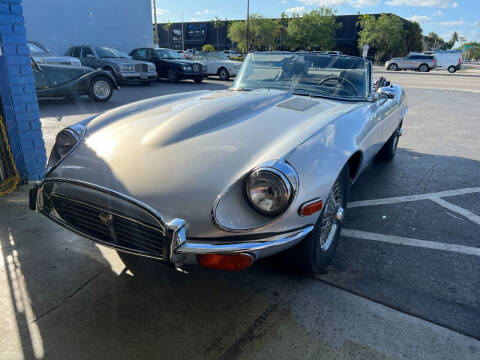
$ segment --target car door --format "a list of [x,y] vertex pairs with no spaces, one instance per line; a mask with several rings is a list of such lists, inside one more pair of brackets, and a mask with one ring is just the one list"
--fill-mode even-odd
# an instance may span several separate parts
[[161,73],[160,72],[160,69],[159,62],[154,51],[151,49],[147,49],[146,52],[144,60],[145,60],[154,64],[155,64],[157,74]]
[[165,56],[168,56],[167,53],[161,50],[157,50],[155,54],[157,70],[158,76],[163,78],[167,77],[167,73],[170,66],[174,66],[169,64],[167,60],[162,59],[162,54],[165,54]]
[[404,61],[404,65],[403,68],[408,69],[414,69],[418,67],[417,64],[418,60],[415,55],[410,55],[406,57]]
[[50,85],[48,78],[42,68],[42,67],[36,64],[32,63],[32,66],[35,83],[36,92],[47,89],[51,86]]
[[95,69],[102,66],[98,66],[98,62],[96,58],[94,53],[90,47],[84,47],[82,48],[81,59],[82,65],[85,66]]

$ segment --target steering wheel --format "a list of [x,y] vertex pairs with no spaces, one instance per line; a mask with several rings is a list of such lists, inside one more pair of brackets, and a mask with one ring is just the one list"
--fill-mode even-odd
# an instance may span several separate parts
[[[354,96],[358,96],[358,92],[354,84],[349,80],[343,77],[335,76],[330,76],[328,77],[323,79],[319,81],[317,85],[322,85],[327,82],[332,80],[337,82],[340,85],[347,84],[349,88],[348,89],[352,94]],[[343,89],[347,90],[346,88]]]

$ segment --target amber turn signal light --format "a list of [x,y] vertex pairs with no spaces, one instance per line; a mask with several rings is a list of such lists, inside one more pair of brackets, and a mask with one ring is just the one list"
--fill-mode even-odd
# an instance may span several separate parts
[[247,254],[201,254],[196,256],[199,263],[202,267],[220,270],[233,271],[243,270],[249,267],[253,262],[253,257]]
[[302,216],[308,216],[322,210],[322,200],[318,199],[316,199],[305,203],[301,206],[299,210],[299,214]]

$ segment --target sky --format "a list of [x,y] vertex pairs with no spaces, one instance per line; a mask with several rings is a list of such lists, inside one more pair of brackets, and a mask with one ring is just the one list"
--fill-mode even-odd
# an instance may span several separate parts
[[[282,12],[289,14],[306,12],[324,5],[336,9],[338,15],[378,13],[384,12],[393,13],[405,18],[419,22],[425,34],[434,31],[447,41],[455,30],[469,41],[480,41],[480,0],[250,0],[250,12],[261,14],[268,17],[279,17]],[[201,21],[210,20],[216,17],[224,19],[246,19],[247,0],[203,0],[199,1],[185,0],[157,0],[157,22],[161,23],[170,21],[175,22],[181,21],[183,11],[184,21]]]

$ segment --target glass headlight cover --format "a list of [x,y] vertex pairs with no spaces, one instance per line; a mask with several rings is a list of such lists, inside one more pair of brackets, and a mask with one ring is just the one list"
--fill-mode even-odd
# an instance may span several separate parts
[[74,147],[78,142],[83,135],[83,130],[79,128],[78,132],[73,129],[69,128],[64,129],[57,135],[55,144],[53,148],[48,162],[47,169],[48,171],[52,168],[64,158]]
[[252,207],[263,215],[272,216],[278,215],[285,211],[290,203],[292,196],[292,187],[287,177],[278,170],[271,168],[262,168],[255,170],[246,178],[245,187],[246,195]]
[[151,63],[149,63],[148,66],[148,70],[151,71],[155,71],[156,69],[155,65]]

